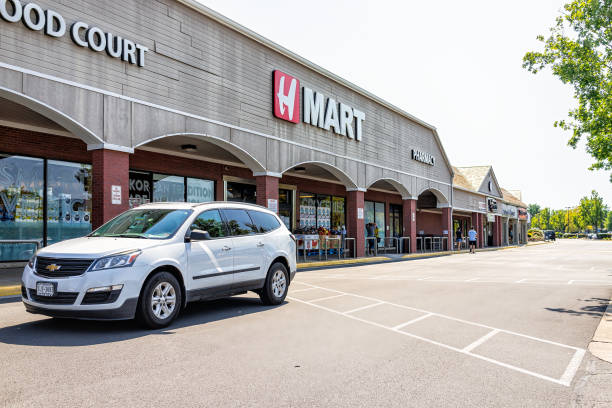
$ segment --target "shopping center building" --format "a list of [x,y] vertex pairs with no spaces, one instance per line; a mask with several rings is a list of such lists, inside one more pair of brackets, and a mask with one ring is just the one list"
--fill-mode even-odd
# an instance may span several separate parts
[[[521,231],[521,200],[500,188],[491,169],[478,185],[478,175],[462,174],[452,167],[434,127],[192,0],[82,0],[77,2],[0,0],[0,238],[4,241],[24,241],[0,244],[0,261],[18,261],[32,256],[32,241],[45,245],[85,234],[121,212],[145,202],[229,200],[255,203],[275,210],[296,235],[305,237],[326,234],[350,239],[341,243],[352,256],[364,256],[369,241],[377,248],[394,247],[406,251],[451,249],[456,225],[479,226],[482,246],[504,245],[511,229]],[[366,239],[375,222],[379,238]],[[516,209],[505,213],[503,204]],[[512,239],[524,243],[515,232]]]

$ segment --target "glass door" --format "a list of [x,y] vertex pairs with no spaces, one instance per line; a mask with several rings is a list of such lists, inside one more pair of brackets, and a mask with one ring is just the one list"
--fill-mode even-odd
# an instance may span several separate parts
[[294,203],[293,205],[294,197],[294,190],[284,189],[279,189],[279,193],[278,214],[281,219],[287,228],[291,231],[293,231],[294,209]]

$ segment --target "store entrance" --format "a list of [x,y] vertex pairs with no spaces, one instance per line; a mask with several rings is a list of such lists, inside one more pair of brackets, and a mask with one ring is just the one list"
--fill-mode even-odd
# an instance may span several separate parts
[[390,232],[390,236],[393,237],[400,238],[402,235],[402,206],[395,204],[390,204],[389,213]]

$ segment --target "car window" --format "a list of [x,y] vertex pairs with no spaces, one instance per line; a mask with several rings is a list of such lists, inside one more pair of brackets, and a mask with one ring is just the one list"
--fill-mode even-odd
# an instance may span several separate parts
[[218,210],[209,210],[205,211],[196,218],[190,227],[191,231],[192,230],[196,229],[208,232],[211,238],[218,238],[228,236],[225,225]]
[[237,209],[223,209],[222,212],[225,218],[229,228],[231,235],[237,236],[238,235],[249,235],[254,234],[258,232],[256,228],[248,214],[245,210]]
[[274,215],[257,211],[249,210],[248,213],[251,217],[256,228],[258,233],[265,233],[276,229],[280,227],[280,224],[278,220]]
[[192,212],[191,210],[161,209],[145,209],[130,210],[118,216],[105,224],[90,234],[90,236],[97,237],[133,238],[166,239],[173,235]]

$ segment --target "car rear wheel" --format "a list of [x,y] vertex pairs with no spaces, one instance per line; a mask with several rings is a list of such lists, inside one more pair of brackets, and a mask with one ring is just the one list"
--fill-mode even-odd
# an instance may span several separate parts
[[137,315],[139,321],[146,327],[153,329],[163,328],[169,325],[178,315],[182,302],[182,294],[180,285],[176,278],[170,273],[161,271],[155,274],[145,283],[138,306]]
[[289,284],[289,276],[286,267],[281,263],[274,263],[270,268],[268,272],[264,287],[261,289],[260,298],[265,305],[277,305],[282,303],[287,295]]

